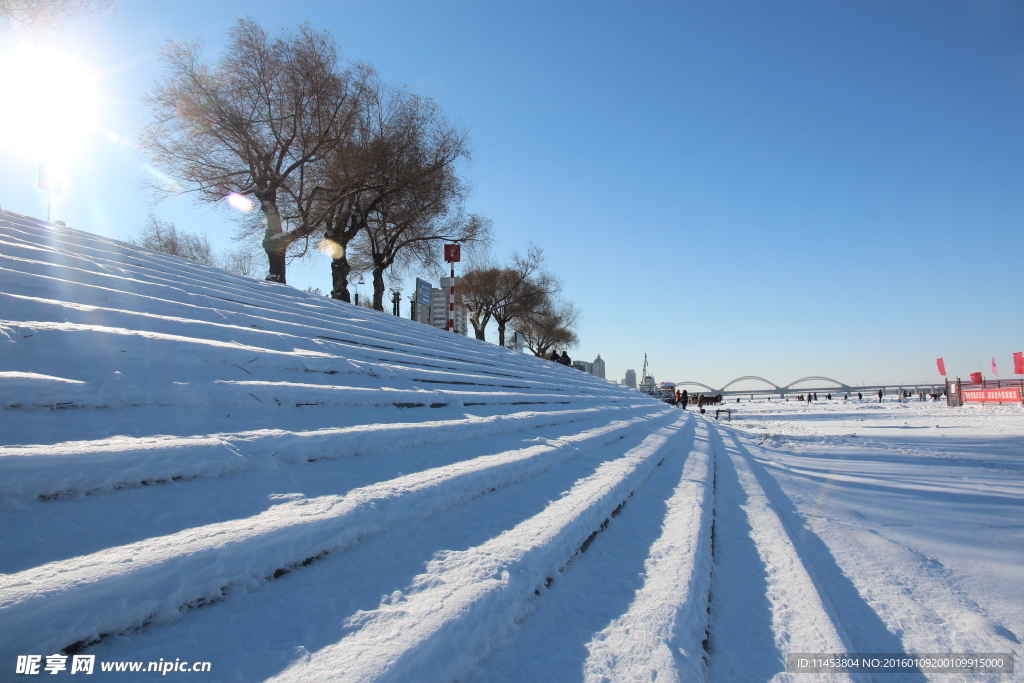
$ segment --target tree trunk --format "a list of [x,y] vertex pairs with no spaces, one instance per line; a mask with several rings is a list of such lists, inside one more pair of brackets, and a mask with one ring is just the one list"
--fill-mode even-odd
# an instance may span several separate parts
[[476,339],[485,341],[485,335],[486,327],[490,319],[490,315],[482,316],[477,312],[470,311],[469,319],[474,328],[475,335]]
[[331,298],[351,303],[352,299],[348,287],[348,277],[352,269],[350,264],[347,260],[347,246],[357,233],[359,229],[355,214],[351,212],[351,206],[345,205],[332,217],[328,221],[324,236],[327,241],[335,243],[331,264],[332,282]]
[[263,244],[264,249],[268,257],[269,273],[266,280],[286,284],[286,255],[288,243],[280,238],[283,234],[282,220],[275,203],[270,200],[261,200],[261,207],[267,222]]
[[351,303],[351,297],[348,287],[348,276],[351,271],[351,266],[344,255],[337,259],[332,259],[331,265],[332,283],[331,298]]
[[268,245],[265,241],[264,246],[268,258],[269,270],[266,280],[282,284],[286,284],[286,257],[285,250],[278,249],[272,244]]
[[498,325],[498,345],[504,348],[505,342],[506,320],[495,318]]
[[385,290],[384,273],[387,266],[375,265],[372,272],[374,293],[373,294],[373,310],[384,311],[383,300]]

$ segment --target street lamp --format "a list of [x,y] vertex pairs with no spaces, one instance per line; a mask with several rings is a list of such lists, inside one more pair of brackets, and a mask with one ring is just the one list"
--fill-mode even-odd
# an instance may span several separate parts
[[401,288],[392,288],[391,291],[392,295],[393,309],[393,315],[400,316],[400,302]]

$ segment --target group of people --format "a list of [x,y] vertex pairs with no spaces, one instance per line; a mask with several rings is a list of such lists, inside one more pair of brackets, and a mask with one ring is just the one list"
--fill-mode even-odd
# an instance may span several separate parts
[[[675,391],[675,404],[685,410],[689,399],[688,391],[684,388],[681,392],[678,390]],[[698,401],[701,399],[698,397]]]
[[695,400],[692,400],[687,390],[675,390],[675,404],[685,410],[690,402],[697,404],[698,409],[703,412],[703,405],[719,404],[722,400],[722,395],[720,394],[713,396],[706,396],[702,394],[697,394]]
[[567,352],[564,350],[560,356],[557,350],[553,350],[549,356],[549,360],[559,363],[566,366],[571,366],[571,360]]

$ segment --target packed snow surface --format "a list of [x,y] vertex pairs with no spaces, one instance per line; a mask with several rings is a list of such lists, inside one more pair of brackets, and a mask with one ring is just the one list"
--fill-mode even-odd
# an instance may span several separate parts
[[[95,680],[151,680],[148,664],[209,662],[209,672],[166,674],[213,681],[950,681],[1021,681],[1021,673],[787,674],[789,653],[1003,653],[1021,660],[1024,617],[1024,416],[1020,407],[951,408],[934,403],[834,399],[810,404],[774,399],[732,404],[732,422],[680,410],[576,370],[430,327],[10,213],[0,216],[0,680],[32,680],[15,670],[37,654],[40,675],[71,678],[72,655],[93,655]],[[139,662],[142,673],[104,670]]]

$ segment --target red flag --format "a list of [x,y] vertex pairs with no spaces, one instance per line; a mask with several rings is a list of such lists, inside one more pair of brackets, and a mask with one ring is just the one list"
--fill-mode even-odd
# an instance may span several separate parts
[[978,383],[982,382],[982,373],[980,372],[973,372],[975,373],[971,373],[970,377],[972,382],[978,382]]
[[939,374],[944,376],[947,374],[946,371],[943,358],[940,358],[936,361],[939,373]]
[[1024,374],[1024,352],[1017,352],[1013,354],[1014,366],[1014,374]]
[[993,357],[991,362],[991,366],[992,372],[994,376],[998,377],[999,375],[996,359],[997,358]]

